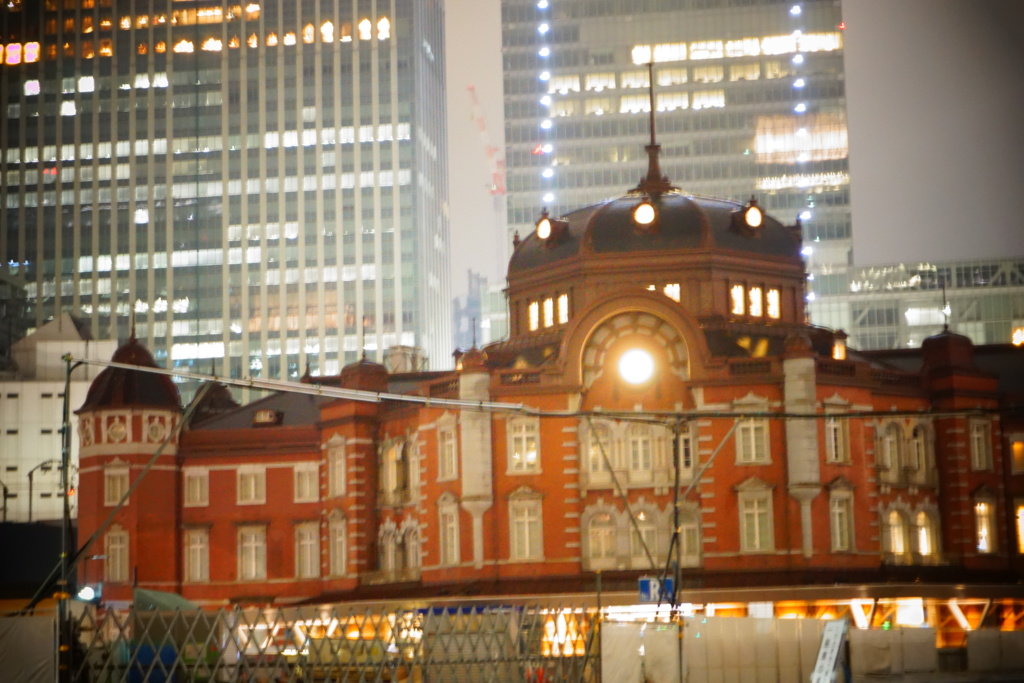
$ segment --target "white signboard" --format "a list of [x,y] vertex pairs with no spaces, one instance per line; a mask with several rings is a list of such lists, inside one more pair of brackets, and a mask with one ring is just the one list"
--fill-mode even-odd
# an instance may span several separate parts
[[847,619],[827,621],[823,631],[821,643],[815,665],[811,675],[811,683],[833,683],[836,670],[845,640],[848,627]]

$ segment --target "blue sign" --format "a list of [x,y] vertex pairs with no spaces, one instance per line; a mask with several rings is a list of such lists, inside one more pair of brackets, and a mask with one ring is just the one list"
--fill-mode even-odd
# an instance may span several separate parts
[[661,579],[657,577],[644,576],[639,579],[639,602],[644,603],[671,603],[673,598],[673,579],[668,577]]

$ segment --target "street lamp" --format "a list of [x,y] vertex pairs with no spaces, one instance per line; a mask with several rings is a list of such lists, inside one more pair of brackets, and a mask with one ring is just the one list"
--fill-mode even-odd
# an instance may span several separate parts
[[[28,492],[28,521],[31,522],[33,517],[32,513],[33,501],[34,473],[38,470],[45,472],[50,471],[55,464],[60,468],[60,462],[56,460],[51,459],[38,464],[28,472],[29,489]],[[6,500],[6,486],[5,488],[5,502]],[[5,504],[5,513],[6,511],[6,502]]]

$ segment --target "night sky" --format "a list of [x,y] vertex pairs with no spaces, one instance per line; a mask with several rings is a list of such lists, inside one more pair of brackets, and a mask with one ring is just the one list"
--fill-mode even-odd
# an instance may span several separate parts
[[[1024,194],[1024,0],[844,0],[847,89],[851,154],[854,254],[856,265],[916,261],[1024,256],[1024,213],[1017,208]],[[504,282],[504,259],[509,249],[500,235],[503,221],[486,186],[491,176],[466,87],[476,85],[491,142],[503,156],[500,0],[447,0],[448,99],[453,295],[465,296],[467,268],[486,274],[493,282]]]

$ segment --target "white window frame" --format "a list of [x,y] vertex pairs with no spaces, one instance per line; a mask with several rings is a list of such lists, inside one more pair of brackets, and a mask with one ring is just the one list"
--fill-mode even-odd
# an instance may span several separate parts
[[630,523],[629,539],[631,564],[635,569],[652,569],[650,561],[644,551],[644,542],[656,566],[660,561],[657,527],[653,519],[649,517],[645,520],[638,520],[636,526]]
[[886,541],[885,553],[895,557],[904,557],[909,555],[911,551],[910,526],[906,515],[902,510],[890,509],[886,514],[885,522],[886,536]]
[[[534,417],[527,417],[523,418],[509,418],[507,425],[507,445],[508,449],[507,468],[507,474],[535,474],[541,472],[540,431],[539,419]],[[532,460],[529,456],[531,452],[529,449],[531,440],[533,445],[533,455]]]
[[697,512],[691,511],[683,513],[679,529],[679,540],[680,566],[687,567],[697,567],[701,565],[702,559],[702,540],[699,516]]
[[971,461],[971,468],[975,471],[990,471],[993,466],[991,436],[991,425],[988,420],[980,419],[970,419],[969,424],[969,434]]
[[184,499],[183,507],[205,507],[209,505],[209,471],[205,468],[196,468],[188,467],[184,469],[183,477]]
[[852,492],[846,490],[830,491],[829,504],[829,514],[831,545],[831,552],[849,552],[854,550],[854,533]]
[[346,491],[347,468],[346,447],[344,440],[333,436],[327,443],[328,483],[328,492],[330,497],[339,497],[344,495]]
[[544,559],[543,546],[543,525],[542,502],[539,496],[528,496],[522,495],[509,499],[509,524],[510,560],[514,562],[521,562],[540,561]]
[[939,551],[939,534],[935,515],[925,510],[919,510],[915,516],[914,522],[915,532],[915,551],[920,557],[929,559],[938,557]]
[[627,427],[626,434],[626,442],[628,453],[628,461],[631,481],[650,481],[653,474],[654,464],[654,436],[650,426],[641,424],[632,424]]
[[830,413],[826,415],[824,426],[826,451],[826,462],[833,463],[848,463],[850,459],[847,421],[838,414]]
[[897,473],[902,464],[902,445],[903,430],[896,422],[889,422],[882,426],[878,444],[879,450],[877,461],[879,467],[893,473]]
[[236,475],[237,505],[251,505],[264,504],[266,500],[266,467],[257,465],[243,465],[238,468]]
[[767,486],[738,491],[738,504],[740,543],[740,552],[750,554],[774,552],[775,548],[774,535],[773,491]]
[[331,517],[328,526],[328,535],[330,547],[329,570],[331,576],[347,576],[347,520],[343,517]]
[[[104,505],[109,507],[117,505],[128,490],[130,486],[129,473],[129,468],[127,464],[121,465],[106,466],[104,469]],[[126,498],[125,502],[126,506],[130,502]]]
[[460,524],[458,504],[453,500],[446,500],[439,503],[438,515],[439,523],[439,564],[446,567],[457,566],[461,563]]
[[185,581],[191,583],[206,583],[210,581],[209,549],[209,530],[205,528],[187,528],[184,535],[184,545]]
[[746,418],[741,420],[737,426],[734,437],[737,464],[769,464],[771,460],[768,445],[768,421],[764,418]]
[[319,502],[319,467],[318,463],[312,462],[296,463],[293,468],[294,494],[294,503]]
[[439,462],[438,481],[450,481],[455,480],[459,477],[458,438],[457,430],[454,424],[438,426],[438,446]]
[[911,435],[909,443],[910,452],[910,462],[908,463],[915,472],[918,478],[926,477],[930,472],[931,468],[928,439],[929,432],[925,425],[921,424],[915,424],[911,430]]
[[294,526],[295,548],[295,575],[297,579],[319,578],[321,574],[320,569],[320,531],[319,522],[312,521],[299,523]]
[[237,528],[237,549],[238,566],[237,571],[238,581],[259,581],[267,579],[267,530],[265,525],[244,525]]
[[587,530],[588,551],[587,556],[590,569],[597,569],[614,568],[617,557],[617,544],[618,528],[614,517],[608,512],[596,512],[589,520]]
[[698,440],[695,427],[690,423],[685,426],[678,434],[678,464],[680,471],[680,478],[683,480],[691,480],[699,464]]
[[114,524],[106,534],[104,538],[104,552],[106,556],[104,567],[104,582],[109,583],[127,583],[130,579],[130,540],[129,533],[122,527]]

